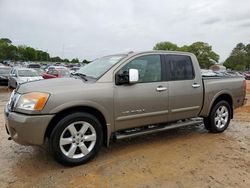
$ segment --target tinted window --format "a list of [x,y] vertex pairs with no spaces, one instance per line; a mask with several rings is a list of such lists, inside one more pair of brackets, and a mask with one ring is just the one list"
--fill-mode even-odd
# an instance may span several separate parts
[[194,78],[194,76],[193,65],[190,57],[189,56],[181,55],[167,55],[167,59],[169,63],[169,64],[168,68],[170,69],[169,72],[170,76],[170,80],[190,80]]
[[148,56],[144,56],[136,58],[124,66],[122,69],[123,72],[126,71],[128,72],[129,69],[138,69],[139,73],[139,82],[154,82],[161,81],[161,62],[160,55],[146,55]]

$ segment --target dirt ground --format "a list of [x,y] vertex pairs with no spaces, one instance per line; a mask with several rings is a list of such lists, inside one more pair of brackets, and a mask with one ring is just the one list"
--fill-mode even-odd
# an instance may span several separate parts
[[47,146],[39,147],[29,147],[19,145],[12,141],[8,141],[4,125],[3,110],[4,106],[7,101],[10,94],[6,89],[0,89],[0,149],[1,153],[0,158],[0,188],[5,187],[95,187],[101,188],[106,187],[143,187],[147,188],[152,187],[174,187],[178,188],[189,187],[195,188],[210,187],[250,187],[250,82],[248,85],[248,102],[246,106],[236,110],[235,114],[235,118],[231,123],[229,128],[223,134],[212,134],[207,132],[203,126],[192,126],[160,133],[116,142],[111,144],[110,148],[103,148],[96,158],[87,164],[76,167],[65,167],[55,162],[48,153]]

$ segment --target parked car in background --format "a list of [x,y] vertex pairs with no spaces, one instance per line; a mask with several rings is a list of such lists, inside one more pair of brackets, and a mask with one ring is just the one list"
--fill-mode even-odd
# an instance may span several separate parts
[[225,74],[227,76],[240,76],[244,77],[244,76],[241,72],[235,71],[226,71]]
[[0,85],[7,85],[8,83],[9,76],[11,68],[6,66],[0,66]]
[[39,68],[33,68],[33,70],[35,70],[38,74],[38,75],[42,76],[45,72],[43,69]]
[[39,68],[40,70],[41,66],[42,65],[35,63],[31,63],[27,65],[27,68],[34,68],[32,69],[36,68]]
[[37,72],[41,77],[45,71],[43,70],[41,65],[37,63],[31,63],[27,65],[27,68],[31,68],[37,71]]
[[211,70],[201,69],[201,75],[205,77],[214,76],[216,76],[216,73],[215,72]]
[[66,67],[62,66],[61,66],[50,65],[46,67],[45,70],[46,72],[50,70],[58,68],[56,69],[68,69]]
[[250,80],[250,72],[244,72],[243,74],[246,80]]
[[42,75],[42,76],[44,79],[59,78],[66,77],[70,77],[70,71],[66,68],[59,67],[61,68],[56,67],[56,68],[48,70],[47,72]]
[[70,70],[71,75],[72,74],[78,71],[81,67],[74,66],[74,68],[73,66]]
[[21,68],[17,67],[19,68],[14,68],[11,70],[8,85],[8,87],[12,88],[16,88],[18,85],[23,83],[32,81],[39,80],[43,79],[43,77],[38,75],[37,71],[34,70],[30,68]]
[[51,65],[43,64],[41,65],[41,69],[45,71],[46,68],[50,66]]

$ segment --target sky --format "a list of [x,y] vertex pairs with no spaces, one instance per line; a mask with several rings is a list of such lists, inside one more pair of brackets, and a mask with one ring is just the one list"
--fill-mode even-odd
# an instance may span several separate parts
[[168,41],[175,43],[180,46],[198,41],[203,41],[212,45],[214,51],[220,55],[220,61],[225,60],[237,43],[242,42],[246,44],[250,43],[250,0],[177,0],[72,0],[0,0],[0,38],[10,38],[15,45],[26,45],[46,51],[53,56],[58,56],[71,59],[76,57],[81,60],[85,59],[92,60],[100,56],[124,52],[134,51],[151,50],[157,42]]

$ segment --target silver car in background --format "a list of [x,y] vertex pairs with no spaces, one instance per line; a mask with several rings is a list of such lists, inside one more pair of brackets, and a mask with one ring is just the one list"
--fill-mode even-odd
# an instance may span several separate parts
[[43,79],[43,77],[38,74],[37,71],[34,70],[29,68],[21,68],[17,67],[19,68],[14,68],[11,70],[8,85],[8,87],[12,88],[16,88],[18,85],[23,83],[32,81],[39,80]]

